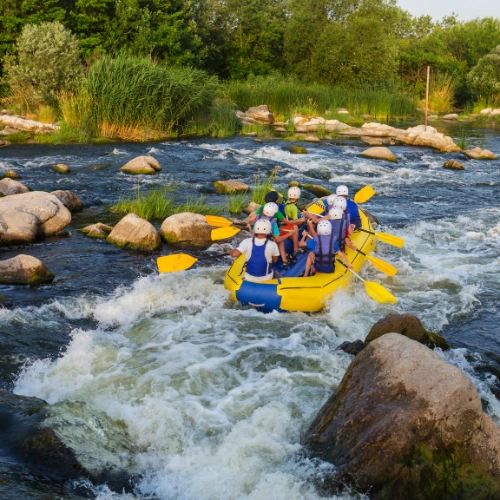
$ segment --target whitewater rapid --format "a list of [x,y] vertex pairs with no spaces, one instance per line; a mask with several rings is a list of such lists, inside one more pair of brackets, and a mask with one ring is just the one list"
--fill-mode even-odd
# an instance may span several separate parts
[[[183,273],[159,275],[153,270],[102,293],[80,293],[54,298],[44,304],[0,311],[0,323],[5,326],[26,322],[49,330],[64,321],[86,325],[72,329],[69,344],[56,356],[28,359],[15,380],[13,392],[49,401],[86,401],[93,409],[106,412],[113,420],[123,422],[139,451],[135,462],[143,475],[132,494],[111,492],[107,487],[81,483],[100,499],[136,498],[183,499],[324,499],[314,487],[331,465],[307,460],[299,454],[301,439],[318,410],[339,384],[352,358],[337,348],[344,340],[364,339],[373,323],[393,311],[419,316],[426,328],[438,332],[479,312],[494,311],[500,288],[500,208],[468,203],[459,198],[471,183],[442,169],[442,159],[427,151],[397,150],[404,159],[396,166],[355,158],[356,147],[317,147],[311,155],[293,155],[277,145],[255,146],[214,142],[197,144],[175,143],[155,146],[152,154],[179,154],[179,148],[195,148],[197,157],[210,164],[225,161],[243,173],[264,160],[281,165],[284,178],[281,190],[289,179],[373,186],[379,195],[366,206],[385,222],[379,229],[403,237],[406,243],[402,250],[379,243],[376,255],[395,265],[399,271],[392,279],[365,265],[363,277],[381,283],[399,298],[395,306],[379,304],[368,298],[361,283],[353,281],[348,289],[336,293],[320,314],[280,313],[263,314],[231,302],[222,282],[227,265],[199,266]],[[476,385],[490,415],[500,424],[500,404],[490,390],[497,380],[493,375],[479,376],[473,367],[482,361],[480,352],[460,347],[439,355],[464,370]],[[485,169],[477,169],[473,182],[477,189],[498,184]],[[440,186],[446,179],[457,198],[447,197]],[[364,498],[347,492],[339,498]],[[121,146],[112,154],[124,157]],[[440,213],[430,199],[440,202]],[[165,179],[176,176],[167,169]]]

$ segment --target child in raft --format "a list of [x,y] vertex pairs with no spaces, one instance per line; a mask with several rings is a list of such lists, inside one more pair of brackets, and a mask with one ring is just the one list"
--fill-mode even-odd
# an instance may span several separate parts
[[[285,204],[284,211],[286,217],[288,221],[287,224],[281,227],[281,233],[292,230],[294,226],[298,226],[304,223],[306,219],[299,216],[299,211],[297,205],[297,203],[301,195],[301,191],[299,187],[293,186],[288,189],[288,199]],[[293,250],[293,256],[295,256],[299,253],[302,253],[302,250],[299,246],[299,236],[298,231],[292,232]]]
[[[271,240],[272,228],[270,221],[263,219],[257,221],[254,226],[253,232],[253,236],[242,241],[237,249],[232,250],[228,252],[231,257],[237,257],[245,253],[246,267],[245,280],[259,283],[273,279],[274,273],[271,265],[276,262],[280,254],[277,244]],[[252,232],[250,225],[248,225],[250,232]]]
[[307,233],[304,234],[300,242],[301,246],[306,247],[312,250],[309,254],[307,259],[304,277],[308,277],[313,269],[312,275],[317,272],[326,273],[333,273],[335,270],[335,260],[337,253],[348,269],[352,270],[353,266],[341,250],[335,234],[333,234],[332,225],[329,220],[323,220],[318,223],[316,232],[312,221],[308,221],[308,227],[313,239],[306,243]]
[[[285,251],[284,241],[287,239],[292,237],[298,231],[296,226],[294,226],[288,231],[281,232],[278,226],[278,222],[283,222],[287,224],[293,223],[297,221],[289,221],[279,210],[278,205],[274,202],[269,202],[262,206],[251,216],[250,221],[251,223],[256,222],[259,220],[269,220],[271,223],[273,232],[274,240],[278,245],[284,268],[290,264],[288,256]],[[275,196],[278,197],[278,193],[275,192],[271,192],[267,194],[276,193]],[[267,198],[270,199],[271,195]]]
[[359,208],[356,203],[352,200],[347,199],[349,194],[348,187],[344,185],[339,185],[336,190],[336,196],[343,197],[346,201],[346,209],[349,215],[350,221],[351,231],[357,228],[360,228],[362,224],[359,212]]

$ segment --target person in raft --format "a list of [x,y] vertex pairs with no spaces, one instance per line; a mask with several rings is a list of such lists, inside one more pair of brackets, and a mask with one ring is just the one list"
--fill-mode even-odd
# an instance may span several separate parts
[[[299,217],[299,211],[296,205],[301,195],[301,191],[299,187],[293,186],[288,189],[288,199],[285,204],[284,209],[285,216],[288,220],[287,224],[281,227],[281,235],[286,231],[290,231],[296,226],[303,224],[306,220],[305,218]],[[293,256],[296,256],[297,254],[302,252],[302,250],[299,246],[299,236],[298,231],[292,233],[293,249]]]
[[277,204],[273,202],[268,202],[257,210],[249,220],[257,222],[260,220],[267,220],[271,223],[274,240],[278,245],[279,251],[282,259],[283,265],[286,268],[290,263],[288,259],[289,258],[285,251],[284,241],[288,238],[293,237],[293,234],[298,231],[296,225],[290,230],[281,234],[277,222],[282,221],[286,223],[294,222],[295,221],[290,221],[280,212]]
[[[346,245],[353,250],[357,252],[357,247],[353,244],[349,237],[351,232],[348,224],[348,220],[345,213],[343,209],[338,206],[333,208],[329,212],[328,217],[330,222],[332,226],[332,233],[337,236],[337,241],[341,250],[344,250]],[[339,198],[344,202],[346,201],[343,198]]]
[[[273,279],[274,273],[271,265],[276,262],[280,254],[279,253],[278,245],[270,239],[272,231],[272,226],[269,220],[262,219],[257,221],[254,226],[253,233],[253,237],[242,240],[238,248],[228,252],[231,257],[237,257],[245,253],[246,267],[245,280],[259,283]],[[248,230],[252,231],[250,225]]]
[[346,209],[349,215],[350,219],[350,223],[352,230],[360,228],[362,224],[359,212],[359,208],[356,203],[352,200],[347,199],[349,194],[348,187],[344,185],[339,185],[336,190],[336,194],[337,196],[345,198],[347,206]]
[[333,273],[335,270],[335,263],[336,253],[342,259],[348,269],[353,269],[352,265],[340,249],[336,236],[332,230],[332,223],[328,220],[323,220],[318,223],[316,232],[312,221],[308,221],[309,230],[313,238],[312,240],[306,243],[307,234],[305,232],[299,244],[312,250],[309,254],[307,259],[304,277],[309,276],[312,270],[323,273]]

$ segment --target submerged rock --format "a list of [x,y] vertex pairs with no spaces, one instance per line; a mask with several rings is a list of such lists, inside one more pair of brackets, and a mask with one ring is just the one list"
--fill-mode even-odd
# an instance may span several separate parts
[[56,196],[67,209],[71,212],[75,212],[79,211],[83,209],[83,204],[79,196],[72,192],[67,190],[57,190],[50,193],[55,196]]
[[70,172],[70,168],[68,165],[64,164],[57,164],[53,166],[52,165],[52,170],[57,173],[63,174],[67,174]]
[[481,148],[477,147],[471,150],[465,150],[464,153],[470,158],[480,160],[494,160],[498,159],[496,155],[490,151],[488,150],[482,150]]
[[305,189],[319,198],[327,196],[331,194],[330,191],[322,186],[318,185],[310,184],[300,184],[301,188]]
[[307,154],[307,149],[301,146],[289,146],[285,148],[293,154]]
[[49,282],[53,280],[54,276],[39,259],[28,255],[21,254],[12,258],[0,261],[0,283],[16,285],[35,285],[45,282]]
[[347,353],[348,354],[355,356],[361,352],[366,346],[364,342],[359,339],[356,340],[352,342],[346,341],[341,344],[338,348],[339,349]]
[[36,191],[27,193],[18,194],[0,198],[0,243],[8,244],[33,242],[38,237],[54,235],[63,230],[71,221],[71,214],[55,195]]
[[481,401],[470,379],[459,369],[447,363],[435,353],[418,343],[395,333],[390,333],[372,342],[353,360],[336,391],[321,409],[305,436],[304,445],[311,455],[336,465],[321,485],[331,494],[346,484],[354,485],[359,492],[370,492],[370,498],[412,499],[435,498],[500,498],[500,429],[482,410]]
[[451,114],[447,114],[442,117],[443,120],[454,121],[458,120],[458,114],[456,113],[449,113]]
[[88,226],[84,228],[79,229],[79,231],[85,234],[90,237],[94,238],[103,239],[107,238],[108,234],[113,230],[113,227],[99,222]]
[[373,147],[361,152],[358,156],[366,157],[373,159],[378,159],[397,163],[397,158],[392,152],[392,151],[385,147]]
[[445,350],[451,347],[441,335],[431,332],[425,329],[418,318],[409,314],[399,314],[391,313],[378,321],[373,325],[365,340],[368,343],[388,333],[394,332],[432,348],[438,347]]
[[140,156],[131,160],[119,169],[122,172],[134,175],[153,175],[160,171],[161,167],[158,161],[154,157],[150,156]]
[[161,246],[161,240],[154,226],[149,222],[139,217],[135,214],[129,213],[118,222],[108,236],[106,241],[131,250],[151,251],[155,250]]
[[8,170],[3,174],[3,178],[7,178],[11,179],[16,180],[21,178],[20,174],[13,170]]
[[166,242],[182,246],[200,248],[207,248],[212,244],[211,233],[213,227],[208,225],[204,215],[187,212],[185,213],[175,214],[165,219],[161,226],[160,234]]
[[453,159],[446,161],[443,165],[444,168],[454,170],[464,170],[464,165],[459,162]]
[[225,194],[244,193],[248,192],[251,188],[245,183],[240,181],[236,181],[228,180],[229,181],[220,180],[213,183],[217,194]]
[[60,402],[50,405],[40,399],[14,395],[6,391],[0,391],[0,436],[5,443],[26,461],[60,478],[76,478],[85,476],[97,482],[106,482],[114,489],[130,488],[130,479],[136,472],[134,457],[137,452],[122,422],[111,420],[105,413],[93,410],[83,402]]
[[0,196],[9,196],[17,194],[25,193],[29,192],[29,189],[21,183],[17,181],[10,178],[5,178],[0,181]]

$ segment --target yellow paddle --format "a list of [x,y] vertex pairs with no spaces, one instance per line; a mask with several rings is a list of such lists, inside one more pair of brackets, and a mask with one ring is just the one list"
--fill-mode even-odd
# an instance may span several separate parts
[[235,222],[223,217],[207,215],[205,216],[207,224],[217,227],[227,227],[233,225],[237,225],[246,226],[246,223],[242,222],[241,223]]
[[397,301],[396,297],[380,284],[375,282],[370,282],[365,280],[352,270],[349,271],[353,274],[364,283],[367,294],[374,300],[380,303],[388,303],[395,304]]
[[232,226],[229,227],[222,227],[215,229],[214,228],[211,232],[211,237],[212,241],[230,238],[237,234],[242,229]]
[[368,255],[362,251],[358,249],[357,251],[368,259],[374,266],[376,268],[382,272],[389,276],[393,276],[397,273],[397,269],[393,266],[387,262],[379,258]]
[[375,235],[379,240],[383,242],[399,248],[402,248],[404,245],[404,239],[387,233],[379,232],[376,233],[362,228],[357,228],[357,230],[364,232]]
[[225,256],[228,254],[226,253],[222,253],[203,257],[196,258],[187,254],[175,254],[166,256],[162,256],[157,258],[157,266],[160,273],[164,273],[177,272],[182,271],[188,269],[194,265],[198,260],[210,259]]
[[355,195],[353,199],[354,203],[360,204],[364,203],[369,200],[372,196],[376,194],[374,190],[371,186],[367,185],[358,191]]

